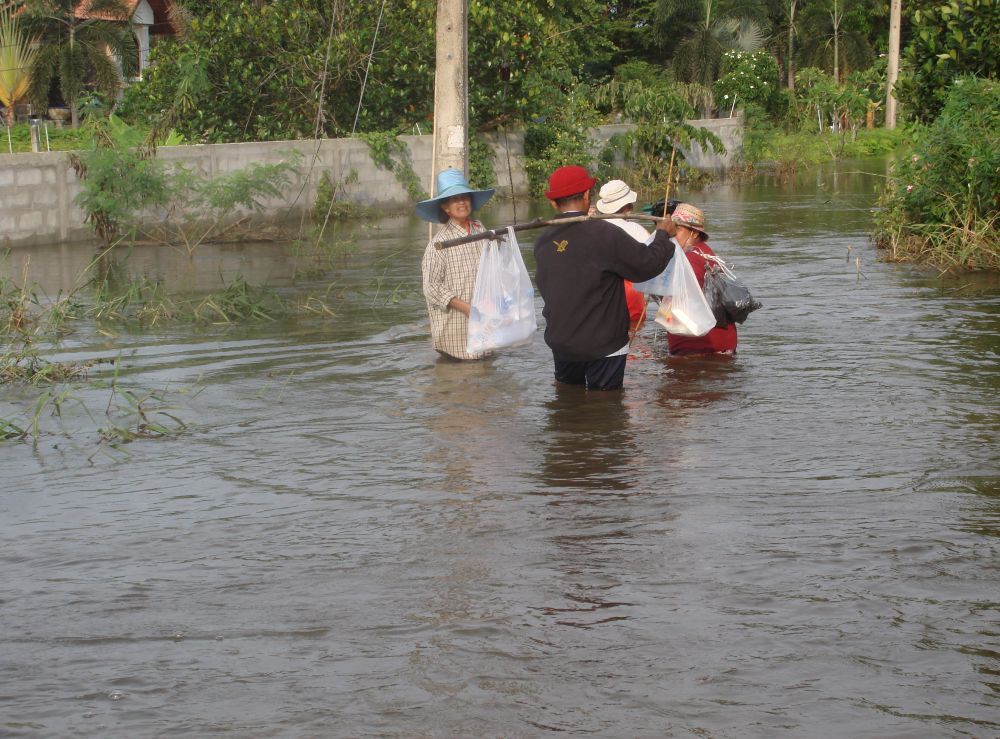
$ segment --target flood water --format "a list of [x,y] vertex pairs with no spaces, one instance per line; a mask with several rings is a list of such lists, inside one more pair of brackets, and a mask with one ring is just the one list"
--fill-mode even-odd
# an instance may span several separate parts
[[[708,212],[710,242],[765,303],[742,327],[735,360],[667,359],[663,334],[648,325],[632,350],[622,393],[594,394],[554,386],[550,355],[539,333],[532,344],[481,363],[444,363],[432,351],[418,282],[426,225],[402,217],[336,234],[346,247],[323,280],[334,315],[231,327],[168,323],[145,329],[80,324],[55,355],[62,360],[119,359],[119,369],[97,365],[55,419],[46,412],[38,441],[0,443],[0,735],[11,737],[117,737],[540,736],[558,733],[616,737],[985,737],[1000,734],[1000,362],[1000,287],[995,278],[944,278],[921,268],[883,263],[865,237],[882,165],[853,163],[777,183],[711,189],[688,196]],[[286,246],[265,244],[197,250],[193,258],[164,249],[135,251],[131,267],[184,289],[211,290],[237,274],[289,290],[295,263]],[[112,381],[140,395],[156,390],[187,429],[163,439],[140,439],[117,450],[98,445]],[[32,249],[28,272],[47,291],[67,290],[92,255],[91,246]],[[37,392],[0,386],[0,417],[30,417]],[[16,250],[2,268],[20,279],[26,254]],[[512,218],[505,205],[484,214],[491,226]]]

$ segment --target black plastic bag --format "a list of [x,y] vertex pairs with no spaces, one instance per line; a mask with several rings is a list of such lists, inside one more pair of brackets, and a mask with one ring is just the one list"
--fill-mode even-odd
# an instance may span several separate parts
[[653,204],[643,208],[641,212],[649,213],[650,215],[660,217],[672,215],[677,206],[682,201],[672,198],[668,200],[662,199]]
[[754,298],[746,285],[738,279],[721,261],[710,261],[706,266],[704,285],[704,294],[712,308],[719,327],[733,323],[742,324],[751,313],[763,306]]

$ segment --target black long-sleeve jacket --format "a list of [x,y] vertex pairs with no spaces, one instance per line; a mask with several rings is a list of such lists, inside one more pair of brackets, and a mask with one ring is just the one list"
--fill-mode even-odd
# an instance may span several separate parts
[[[618,227],[598,220],[551,226],[535,240],[536,284],[544,301],[545,339],[556,359],[567,361],[587,361],[602,358],[622,348],[628,341],[629,316],[624,292],[623,279],[639,282],[650,279],[664,270],[674,254],[674,245],[665,231],[657,230],[653,240],[647,247]],[[580,216],[584,213],[566,212],[559,217]]]

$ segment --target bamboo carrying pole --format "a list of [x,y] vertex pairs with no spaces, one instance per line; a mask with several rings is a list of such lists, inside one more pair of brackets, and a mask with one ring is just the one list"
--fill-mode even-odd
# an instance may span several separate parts
[[[664,198],[663,218],[668,218],[667,209],[669,207],[670,193],[673,175],[676,151],[676,146],[672,144],[672,149],[668,172]],[[629,343],[630,345],[635,336],[644,324],[650,298],[647,293],[644,303],[644,309],[634,328],[630,332]]]
[[515,231],[519,231],[566,224],[600,220],[620,219],[627,220],[646,220],[656,222],[663,221],[662,217],[643,214],[631,214],[623,216],[619,214],[594,214],[596,215],[576,216],[563,218],[541,219],[536,219],[532,221],[477,233],[444,241],[435,242],[435,248],[440,249],[448,248],[485,239],[498,240],[506,238],[508,228]]
[[668,169],[668,174],[664,199],[664,217],[666,217],[666,210],[669,199],[674,166],[676,151],[676,146],[672,146],[672,150],[671,157]]
[[676,146],[672,146],[672,151],[669,166],[664,201],[664,217],[641,214],[597,214],[564,218],[538,219],[528,222],[486,231],[435,243],[437,249],[448,248],[484,239],[497,240],[505,238],[508,228],[517,231],[535,229],[543,227],[595,220],[608,220],[612,219],[633,220],[643,220],[659,222],[667,218],[666,209],[669,199],[674,167],[676,151]]

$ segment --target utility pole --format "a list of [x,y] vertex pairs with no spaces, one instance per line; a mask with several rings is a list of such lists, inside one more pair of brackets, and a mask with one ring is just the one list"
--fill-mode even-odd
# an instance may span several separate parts
[[436,62],[434,104],[433,158],[433,176],[445,168],[454,168],[467,175],[468,165],[468,55],[467,30],[468,0],[438,0],[436,24]]
[[901,0],[891,0],[890,11],[889,45],[888,56],[886,105],[885,120],[885,128],[894,129],[896,125],[896,113],[897,103],[894,93],[894,86],[897,80],[898,76],[900,49],[901,5]]

